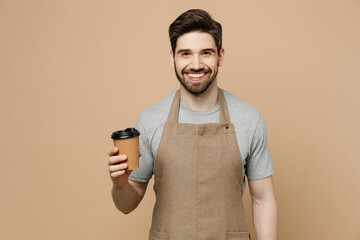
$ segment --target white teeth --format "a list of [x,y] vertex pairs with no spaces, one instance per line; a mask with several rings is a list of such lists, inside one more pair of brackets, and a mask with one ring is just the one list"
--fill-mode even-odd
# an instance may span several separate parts
[[197,78],[201,77],[205,75],[205,73],[195,74],[190,74],[189,72],[188,76],[192,77]]

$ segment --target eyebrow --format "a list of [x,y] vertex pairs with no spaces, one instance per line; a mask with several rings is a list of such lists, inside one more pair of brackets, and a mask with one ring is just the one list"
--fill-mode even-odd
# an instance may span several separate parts
[[188,49],[180,49],[176,52],[177,54],[185,52],[189,52],[192,50]]
[[[191,52],[191,49],[180,49],[175,53],[179,54],[180,53],[187,52]],[[210,52],[216,53],[215,49],[211,48],[205,48],[207,49],[202,49],[201,52],[209,51]]]
[[211,52],[216,53],[215,49],[211,48],[207,48],[200,51],[204,52],[207,51]]

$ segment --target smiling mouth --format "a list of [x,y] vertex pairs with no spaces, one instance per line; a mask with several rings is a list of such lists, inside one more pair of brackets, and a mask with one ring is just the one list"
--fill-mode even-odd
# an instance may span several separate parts
[[193,81],[200,81],[209,73],[205,72],[202,72],[204,73],[185,73],[188,78]]

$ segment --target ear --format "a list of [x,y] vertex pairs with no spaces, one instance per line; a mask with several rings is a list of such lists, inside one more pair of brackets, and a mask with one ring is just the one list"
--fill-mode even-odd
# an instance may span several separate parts
[[174,67],[174,59],[173,52],[174,51],[170,50],[170,58],[172,66]]
[[225,55],[225,50],[222,48],[219,54],[219,66],[222,66],[223,64],[224,59]]

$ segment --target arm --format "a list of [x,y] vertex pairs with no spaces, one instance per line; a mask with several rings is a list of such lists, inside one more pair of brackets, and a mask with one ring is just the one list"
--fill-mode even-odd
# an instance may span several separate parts
[[127,214],[134,210],[138,205],[141,201],[145,194],[148,183],[148,182],[144,183],[140,183],[129,180],[128,179],[128,183],[124,186],[119,188],[116,184],[113,184],[112,193],[112,197],[115,204],[118,209],[125,214]]
[[256,180],[249,180],[249,187],[252,199],[252,210],[256,239],[261,240],[278,240],[278,220],[277,203],[275,197],[273,182],[271,176],[264,179]]
[[141,201],[145,194],[148,182],[144,183],[140,183],[132,181],[128,179],[132,171],[133,170],[127,170],[127,163],[123,163],[128,158],[124,155],[115,155],[118,153],[118,149],[115,146],[109,153],[110,158],[109,163],[109,170],[111,178],[113,182],[112,194],[113,200],[116,206],[119,210],[125,214],[129,213],[135,209]]

